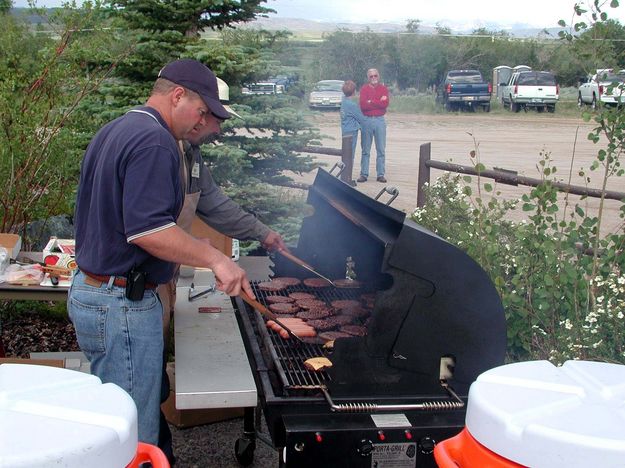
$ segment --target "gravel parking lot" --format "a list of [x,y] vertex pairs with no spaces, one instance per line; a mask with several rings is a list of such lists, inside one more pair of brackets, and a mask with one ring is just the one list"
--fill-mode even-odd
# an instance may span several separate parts
[[[401,193],[392,206],[410,213],[416,207],[419,149],[421,144],[430,142],[432,146],[432,160],[449,161],[464,165],[472,165],[469,155],[470,151],[477,150],[481,161],[489,170],[495,167],[517,171],[521,175],[537,178],[541,177],[536,167],[543,151],[549,153],[561,179],[567,181],[572,167],[571,183],[575,185],[586,185],[578,173],[582,167],[592,177],[588,187],[600,188],[602,181],[602,171],[589,172],[589,168],[602,144],[594,144],[586,138],[593,126],[579,118],[560,118],[557,114],[540,114],[533,112],[515,114],[507,113],[459,113],[434,115],[392,114],[387,115],[387,137],[386,176],[389,186],[397,187]],[[323,141],[324,146],[341,148],[339,112],[324,112],[317,116],[316,123],[327,137]],[[621,202],[606,200],[607,215],[604,219],[604,233],[611,232],[623,224],[617,214]],[[383,186],[375,181],[374,158],[372,154],[369,182],[358,185],[358,189],[372,196],[376,196]],[[516,187],[498,184],[497,188],[506,199],[516,199],[529,191],[528,187]],[[607,189],[625,192],[625,178],[613,177],[608,184]],[[599,199],[589,199],[582,201],[582,207],[592,214],[597,212]],[[331,165],[337,161],[336,157],[315,155],[318,159]],[[314,173],[296,177],[298,181],[312,183]],[[354,179],[358,176],[360,153],[360,147],[356,153]],[[432,169],[432,181],[443,172]],[[518,209],[514,219],[523,219],[524,213]],[[576,201],[579,197],[571,196]]]

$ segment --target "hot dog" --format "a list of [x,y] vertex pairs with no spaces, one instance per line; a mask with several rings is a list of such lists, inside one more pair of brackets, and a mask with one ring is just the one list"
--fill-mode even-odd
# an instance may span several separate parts
[[[288,319],[280,320],[284,325],[290,329],[292,333],[300,337],[312,337],[316,336],[316,330],[311,326],[306,324],[303,320],[295,318],[290,318]],[[267,327],[277,332],[281,337],[285,339],[289,337],[288,331],[283,328],[276,322],[270,319],[267,323]]]

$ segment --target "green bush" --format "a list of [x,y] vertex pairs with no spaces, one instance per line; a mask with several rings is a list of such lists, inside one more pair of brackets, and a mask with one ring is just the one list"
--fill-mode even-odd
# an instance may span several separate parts
[[[508,324],[508,356],[509,360],[546,359],[559,363],[569,359],[593,359],[625,363],[625,235],[621,232],[599,238],[600,217],[589,217],[579,205],[570,206],[566,197],[552,185],[557,169],[552,166],[549,154],[543,153],[539,164],[544,182],[517,201],[501,201],[495,186],[491,182],[447,173],[426,189],[427,204],[413,213],[413,219],[464,250],[488,272],[502,299]],[[520,208],[526,213],[527,221],[517,223],[506,219],[506,214]],[[485,169],[474,155],[473,162],[478,173]],[[477,182],[477,191],[472,190],[473,182]]]

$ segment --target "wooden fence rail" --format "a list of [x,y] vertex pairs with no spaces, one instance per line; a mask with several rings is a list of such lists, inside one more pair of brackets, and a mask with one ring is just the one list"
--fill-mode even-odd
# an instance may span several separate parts
[[321,147],[322,146],[307,146],[300,149],[299,151],[308,153],[328,155],[341,157],[341,160],[344,165],[344,168],[339,178],[350,185],[352,181],[353,164],[352,145],[352,136],[347,136],[342,138],[342,145],[341,149]]
[[[540,185],[544,182],[540,179],[521,176],[514,171],[498,168],[491,170],[477,171],[474,167],[433,160],[431,158],[431,143],[425,143],[420,146],[417,197],[417,207],[423,207],[426,203],[424,188],[426,183],[429,184],[430,180],[430,169],[434,168],[446,171],[480,176],[486,178],[493,179],[497,182],[504,184],[517,186],[522,185],[535,187]],[[599,189],[594,189],[557,182],[552,182],[552,185],[560,191],[578,195],[588,196],[595,198],[601,198],[602,193],[605,199],[621,200],[625,200],[625,193],[614,191],[603,191]]]

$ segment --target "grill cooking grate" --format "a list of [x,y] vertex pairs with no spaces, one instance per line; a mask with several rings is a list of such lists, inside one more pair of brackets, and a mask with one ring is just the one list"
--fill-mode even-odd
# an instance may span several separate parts
[[[283,339],[274,331],[267,328],[261,314],[247,306],[247,310],[255,315],[259,330],[268,351],[271,357],[285,393],[290,395],[314,392],[318,392],[321,386],[332,379],[326,371],[313,372],[306,369],[303,362],[309,358],[326,356],[331,360],[331,356],[320,344],[310,343],[299,343],[291,339]],[[290,286],[285,289],[275,292],[267,292],[258,288],[257,282],[251,282],[252,288],[259,302],[266,306],[270,306],[265,299],[269,295],[279,295],[286,296],[294,292],[304,292],[312,294],[318,299],[322,300],[329,304],[332,300],[353,299],[358,300],[359,296],[367,291],[362,288],[354,289],[320,288],[310,288],[302,284],[294,286]],[[358,319],[354,322],[362,324]]]

